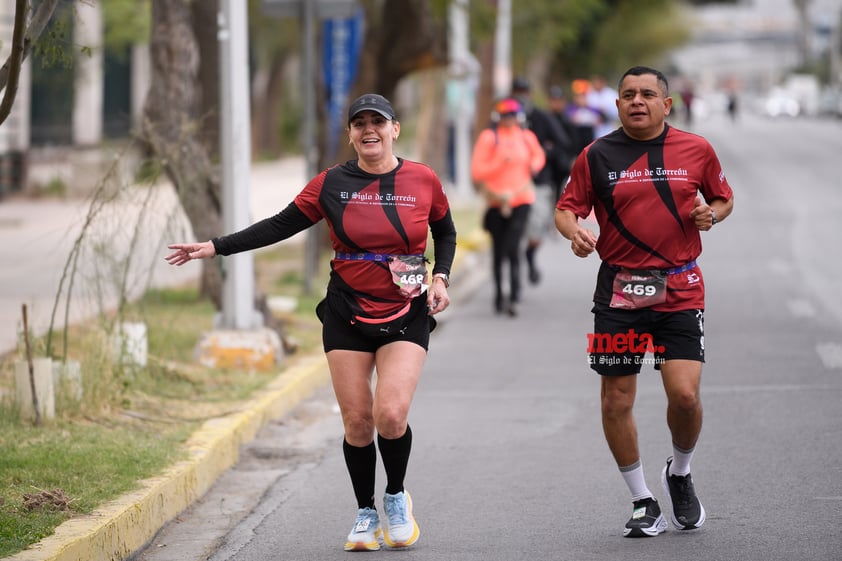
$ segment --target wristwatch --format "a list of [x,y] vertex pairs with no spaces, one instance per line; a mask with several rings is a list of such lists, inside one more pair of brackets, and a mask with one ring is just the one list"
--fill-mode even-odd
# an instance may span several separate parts
[[442,279],[444,283],[446,288],[449,288],[449,275],[445,273],[437,273],[433,275],[433,279],[438,278]]
[[711,216],[712,222],[711,226],[715,225],[717,222],[716,214],[714,210],[712,208],[711,211]]

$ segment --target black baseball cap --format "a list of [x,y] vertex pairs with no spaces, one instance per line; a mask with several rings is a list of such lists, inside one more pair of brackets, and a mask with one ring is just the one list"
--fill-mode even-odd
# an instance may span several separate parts
[[512,92],[529,92],[531,88],[530,83],[528,79],[522,76],[515,76],[512,81],[512,87],[511,85]]
[[395,112],[390,102],[384,97],[378,94],[369,93],[361,96],[356,99],[350,104],[348,112],[348,124],[357,115],[363,111],[374,111],[386,118],[391,120],[395,118]]

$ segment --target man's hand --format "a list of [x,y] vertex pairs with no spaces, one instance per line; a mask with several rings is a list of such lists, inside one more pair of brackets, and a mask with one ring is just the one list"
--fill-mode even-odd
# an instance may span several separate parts
[[694,202],[694,207],[690,213],[690,217],[693,219],[696,226],[700,231],[706,231],[711,229],[713,225],[713,209],[708,204],[703,201],[701,197],[697,196]]
[[577,217],[572,211],[555,209],[555,223],[558,230],[563,236],[571,241],[571,248],[574,254],[579,257],[586,257],[594,251],[598,237],[591,231],[581,227]]
[[580,227],[573,235],[571,238],[571,249],[576,256],[584,258],[591,254],[595,249],[597,237],[592,231]]

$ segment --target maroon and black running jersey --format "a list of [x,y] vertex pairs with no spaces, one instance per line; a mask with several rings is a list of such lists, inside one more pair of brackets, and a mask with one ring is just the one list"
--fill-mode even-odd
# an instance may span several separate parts
[[[668,269],[690,263],[702,253],[700,233],[690,216],[698,192],[707,202],[716,199],[730,200],[732,193],[713,148],[703,137],[666,125],[663,134],[647,142],[634,140],[618,129],[592,143],[579,155],[572,169],[569,181],[556,207],[561,210],[569,210],[584,220],[593,209],[600,229],[596,249],[604,263],[634,269]],[[700,272],[697,268],[687,272],[669,276],[667,303],[653,308],[665,311],[704,307],[704,287]],[[599,280],[595,301],[602,301],[604,297]]]
[[[388,174],[374,175],[361,170],[355,160],[327,169],[311,180],[293,202],[313,223],[324,217],[328,222],[333,249],[338,252],[390,254],[395,255],[425,254],[427,244],[429,224],[445,217],[450,207],[442,184],[430,167],[400,158],[399,165]],[[386,263],[356,260],[350,261],[334,259],[331,263],[331,286],[343,292],[356,314],[372,317],[383,317],[399,311],[407,302],[399,293]]]

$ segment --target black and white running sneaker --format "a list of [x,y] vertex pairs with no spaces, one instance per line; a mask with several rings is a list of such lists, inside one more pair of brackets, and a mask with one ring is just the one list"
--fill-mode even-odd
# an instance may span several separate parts
[[683,530],[691,530],[701,527],[706,517],[705,511],[696,494],[691,475],[682,476],[674,475],[669,475],[669,468],[674,458],[669,457],[661,475],[662,485],[672,504],[672,521],[676,528]]
[[632,516],[626,524],[624,530],[624,537],[653,537],[665,531],[668,525],[662,514],[658,503],[655,499],[650,497],[633,502],[634,508]]

